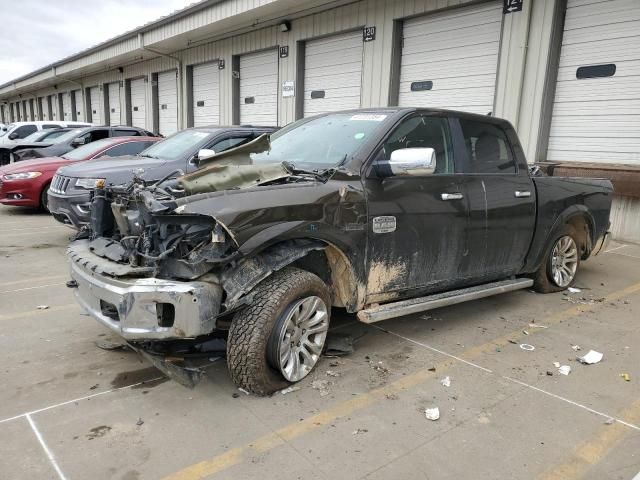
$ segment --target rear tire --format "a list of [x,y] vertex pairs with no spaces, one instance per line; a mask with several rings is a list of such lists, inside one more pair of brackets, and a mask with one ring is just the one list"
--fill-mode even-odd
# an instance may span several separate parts
[[[257,395],[268,395],[304,378],[316,365],[325,342],[330,316],[330,291],[321,279],[312,273],[292,267],[287,267],[266,279],[254,289],[252,303],[236,313],[231,324],[227,341],[227,363],[231,378],[237,386]],[[308,317],[313,325],[306,334],[301,325],[297,333],[288,326],[292,326],[299,312],[309,311],[312,307],[318,312]],[[292,374],[291,362],[287,363],[293,354],[297,357],[296,361],[304,366],[298,375]],[[306,350],[298,355],[288,346],[291,339],[291,347],[311,345],[310,350]],[[310,359],[305,366],[305,359]],[[286,379],[286,374],[293,382]],[[311,357],[309,351],[315,352]],[[315,320],[322,318],[321,323]]]
[[43,212],[50,213],[48,206],[48,192],[50,185],[51,184],[47,184],[43,189],[40,195],[40,203],[39,207]]
[[580,257],[581,255],[579,237],[573,227],[569,225],[565,225],[554,234],[545,251],[544,259],[540,267],[534,277],[534,291],[541,293],[550,293],[562,291],[573,285],[580,263]]

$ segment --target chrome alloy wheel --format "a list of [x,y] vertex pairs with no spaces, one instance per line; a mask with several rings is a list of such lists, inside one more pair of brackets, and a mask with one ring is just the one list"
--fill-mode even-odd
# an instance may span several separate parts
[[326,339],[329,323],[328,309],[323,300],[316,296],[310,296],[297,301],[285,312],[286,316],[281,324],[278,340],[277,357],[277,365],[284,378],[291,382],[297,382],[306,376],[313,368],[319,359]]
[[567,235],[557,240],[553,248],[550,260],[551,262],[551,272],[554,283],[559,287],[564,288],[570,285],[575,276],[578,264],[578,249],[576,244],[571,236]]

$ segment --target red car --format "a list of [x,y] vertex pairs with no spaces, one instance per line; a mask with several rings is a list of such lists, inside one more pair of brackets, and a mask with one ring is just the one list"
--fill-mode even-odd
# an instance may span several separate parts
[[112,137],[96,141],[79,147],[59,157],[52,157],[21,161],[0,168],[0,203],[7,205],[22,206],[41,208],[47,211],[47,191],[52,179],[58,168],[75,162],[103,158],[136,155],[157,141],[162,139],[158,137],[132,136],[128,137]]

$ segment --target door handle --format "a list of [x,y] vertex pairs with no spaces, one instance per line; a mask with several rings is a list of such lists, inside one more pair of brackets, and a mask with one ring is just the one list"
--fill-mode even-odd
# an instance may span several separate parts
[[516,198],[524,198],[532,196],[530,191],[515,191],[514,194]]
[[464,198],[463,194],[461,193],[442,193],[440,198],[444,201],[455,200],[460,200]]

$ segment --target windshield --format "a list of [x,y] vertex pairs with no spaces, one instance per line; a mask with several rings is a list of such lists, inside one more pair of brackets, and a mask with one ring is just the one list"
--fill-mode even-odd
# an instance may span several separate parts
[[61,156],[63,158],[70,160],[81,160],[86,159],[91,157],[95,154],[113,143],[113,139],[101,139],[103,140],[98,140],[85,145],[80,146],[73,150]]
[[185,130],[175,134],[168,138],[153,145],[140,153],[140,156],[152,158],[159,158],[169,160],[174,160],[188,155],[191,150],[204,143],[212,134],[208,132],[193,130]]
[[276,133],[271,136],[271,151],[252,155],[253,163],[277,163],[285,161],[293,164],[296,168],[310,170],[320,170],[337,166],[356,152],[363,142],[367,140],[387,116],[386,114],[366,113],[355,114],[351,113],[339,113],[327,115],[310,121],[295,124]]
[[73,139],[74,137],[82,131],[82,129],[74,129],[65,132],[56,138],[54,143],[58,143],[63,142],[67,140]]

